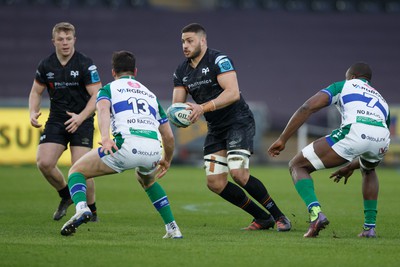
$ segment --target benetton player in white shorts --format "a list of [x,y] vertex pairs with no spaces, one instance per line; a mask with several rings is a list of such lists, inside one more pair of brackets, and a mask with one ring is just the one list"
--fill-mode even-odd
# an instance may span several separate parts
[[[327,88],[322,90],[330,96],[331,104],[335,104],[342,116],[342,121],[341,128],[334,130],[330,135],[326,136],[326,140],[331,147],[338,155],[347,160],[350,161],[358,157],[372,163],[376,163],[382,160],[388,149],[390,142],[390,132],[388,128],[388,122],[390,119],[388,106],[386,102],[380,94],[366,82],[360,79],[354,79],[352,80],[334,83]],[[316,170],[325,168],[325,167],[314,151],[313,142],[302,150],[303,156],[309,160]],[[351,106],[345,104],[352,102]]]

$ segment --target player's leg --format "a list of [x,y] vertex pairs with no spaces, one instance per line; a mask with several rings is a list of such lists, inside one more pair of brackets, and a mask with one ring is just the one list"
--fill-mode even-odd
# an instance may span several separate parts
[[308,145],[290,161],[289,166],[290,171],[296,190],[306,205],[310,215],[310,227],[304,237],[316,237],[320,230],[324,229],[329,222],[325,215],[321,211],[321,206],[317,198],[314,187],[314,183],[310,173],[316,170],[338,166],[347,162],[347,160],[338,155],[327,142],[325,136]]
[[136,175],[139,182],[142,186],[148,196],[154,207],[158,212],[163,220],[165,225],[166,233],[162,238],[173,238],[171,239],[183,238],[182,234],[179,227],[176,222],[166,193],[162,186],[155,180],[155,176],[157,172],[157,169],[153,169],[149,170],[139,166],[136,170]]
[[278,231],[289,231],[291,228],[291,224],[289,220],[281,211],[275,202],[270,195],[263,183],[258,179],[250,174],[249,169],[249,163],[250,151],[243,149],[232,149],[227,152],[228,156],[227,158],[228,168],[232,177],[234,181],[242,187],[256,200],[264,207],[268,210],[268,211],[273,217]]
[[289,220],[281,211],[268,192],[267,189],[261,181],[249,172],[250,159],[253,149],[253,138],[255,134],[255,122],[247,119],[244,123],[238,124],[229,130],[227,134],[226,144],[227,150],[227,161],[229,172],[235,182],[243,188],[272,215],[278,231],[289,231],[291,228],[291,224]]
[[65,150],[65,146],[60,144],[54,143],[43,143],[38,146],[37,157],[37,164],[38,168],[49,183],[58,191],[62,190],[66,186],[66,182],[63,175],[57,166],[57,163],[62,154]]
[[362,176],[362,190],[364,210],[364,220],[363,231],[357,236],[362,237],[373,238],[377,236],[375,231],[377,212],[379,188],[379,183],[378,176],[375,169],[383,159],[389,148],[390,140],[390,132],[388,129],[381,127],[367,126],[369,131],[363,131],[374,135],[375,139],[371,137],[372,141],[367,141],[371,138],[366,138],[362,139],[365,143],[363,146],[364,150],[359,159],[359,164]]
[[117,172],[102,162],[99,156],[98,149],[93,149],[77,160],[69,170],[68,185],[71,197],[75,205],[76,211],[75,215],[71,217],[71,219],[64,224],[61,230],[62,235],[72,235],[80,225],[89,221],[93,215],[87,204],[87,182],[86,184],[87,177],[96,177],[102,175],[112,174]]
[[57,166],[58,161],[64,151],[66,147],[64,145],[56,143],[52,143],[43,143],[39,144],[37,154],[37,164],[38,168],[43,175],[46,179],[57,191],[61,199],[57,209],[56,210],[53,215],[53,220],[59,220],[66,215],[67,209],[72,203],[69,193],[68,187],[63,174]]
[[[71,157],[72,165],[80,158],[91,150],[93,146],[93,142],[94,130],[93,122],[90,120],[85,120],[80,126],[75,133],[69,133],[68,136],[70,143]],[[94,179],[88,179],[86,180],[87,184],[87,195],[88,205],[93,215],[91,221],[95,222],[98,221],[96,204],[95,191],[95,184]]]
[[[86,189],[87,200],[88,206],[92,212],[92,216],[91,221],[95,222],[98,221],[97,214],[97,210],[95,200],[95,183],[93,178],[87,178],[86,181],[87,188]],[[73,164],[81,158],[84,154],[88,153],[91,149],[92,148],[80,146],[70,146],[71,154],[71,158],[72,164]]]
[[226,150],[222,150],[215,152],[213,152],[204,156],[205,164],[205,168],[207,179],[207,185],[210,190],[222,197],[222,198],[252,215],[254,219],[250,226],[243,229],[250,230],[260,230],[272,228],[275,223],[271,215],[268,214],[249,198],[241,188],[235,184],[228,181],[228,174],[229,170],[226,155]]
[[[363,164],[361,168],[362,180],[362,188],[364,211],[364,221],[363,232],[359,234],[359,237],[376,237],[375,229],[376,225],[377,207],[379,187],[378,177],[376,173],[375,168],[369,169],[371,168],[365,169],[365,164]],[[361,163],[364,160],[360,159]]]

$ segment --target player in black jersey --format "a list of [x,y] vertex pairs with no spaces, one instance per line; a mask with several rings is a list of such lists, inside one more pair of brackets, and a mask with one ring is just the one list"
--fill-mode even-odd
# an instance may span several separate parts
[[[253,140],[255,133],[255,123],[252,112],[240,93],[235,69],[231,59],[219,51],[208,48],[205,29],[199,24],[193,23],[182,28],[182,46],[186,60],[179,65],[174,75],[173,103],[186,102],[189,94],[196,103],[187,102],[191,110],[190,120],[194,123],[204,114],[208,127],[208,132],[204,145],[204,157],[208,188],[213,192],[252,215],[254,219],[250,225],[243,229],[250,230],[260,230],[273,228],[276,223],[277,231],[288,231],[292,228],[289,219],[283,214],[269,194],[262,182],[249,173],[249,158],[253,150]],[[260,207],[247,196],[244,189],[270,213]],[[228,181],[228,172],[238,185]]]
[[[70,194],[65,178],[57,166],[57,162],[69,144],[71,153],[71,164],[75,162],[92,148],[93,144],[95,102],[98,90],[102,87],[97,69],[91,59],[75,50],[75,27],[71,24],[64,21],[55,25],[52,32],[52,41],[55,47],[55,52],[40,62],[36,74],[29,97],[30,124],[37,129],[42,126],[39,122],[42,95],[46,88],[50,97],[50,114],[40,139],[37,154],[37,166],[49,183],[58,191],[61,201],[53,216],[53,220],[59,220],[66,215],[67,208],[73,203]],[[93,179],[89,180],[87,190],[89,207],[95,215],[96,213],[94,183]],[[97,221],[97,216],[93,216],[93,220]]]

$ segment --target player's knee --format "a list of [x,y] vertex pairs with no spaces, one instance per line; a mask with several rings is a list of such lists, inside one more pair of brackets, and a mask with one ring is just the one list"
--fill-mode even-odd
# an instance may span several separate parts
[[207,176],[207,186],[209,190],[217,194],[220,194],[223,190],[225,187],[227,183],[227,173],[225,173],[223,174],[217,175]]
[[370,162],[365,160],[361,158],[359,160],[360,165],[360,169],[365,172],[369,172],[374,171],[377,166],[378,164],[379,166],[379,161],[377,162]]
[[155,171],[149,171],[141,169],[139,167],[135,169],[136,175],[136,177],[139,183],[142,187],[146,189],[150,187],[155,183],[154,172]]
[[288,166],[290,173],[294,172],[296,169],[301,168],[303,164],[302,165],[299,159],[299,155],[297,155],[289,161]]
[[240,149],[237,150],[232,150],[228,151],[228,156],[227,158],[229,171],[231,176],[236,183],[242,186],[246,184],[247,182],[248,176],[249,162],[250,152],[246,150]]
[[45,173],[50,172],[54,167],[55,169],[55,164],[52,164],[54,163],[48,161],[44,161],[39,159],[37,162],[37,166],[40,171]]
[[207,188],[211,191],[218,194],[222,191],[220,187],[216,184],[212,182],[208,182],[207,184]]

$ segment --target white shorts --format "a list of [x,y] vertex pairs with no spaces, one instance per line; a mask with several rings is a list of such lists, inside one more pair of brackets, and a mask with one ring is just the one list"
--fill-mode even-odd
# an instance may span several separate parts
[[333,131],[326,139],[333,150],[339,155],[349,161],[359,157],[369,162],[373,163],[381,161],[389,148],[390,140],[390,131],[386,128],[359,123],[355,123]]
[[99,153],[101,160],[108,166],[117,172],[122,172],[129,169],[133,169],[139,167],[139,171],[145,174],[154,171],[162,157],[162,151],[161,144],[159,140],[153,139],[137,136],[132,135],[124,139],[122,144],[118,151],[114,153],[114,156]]

